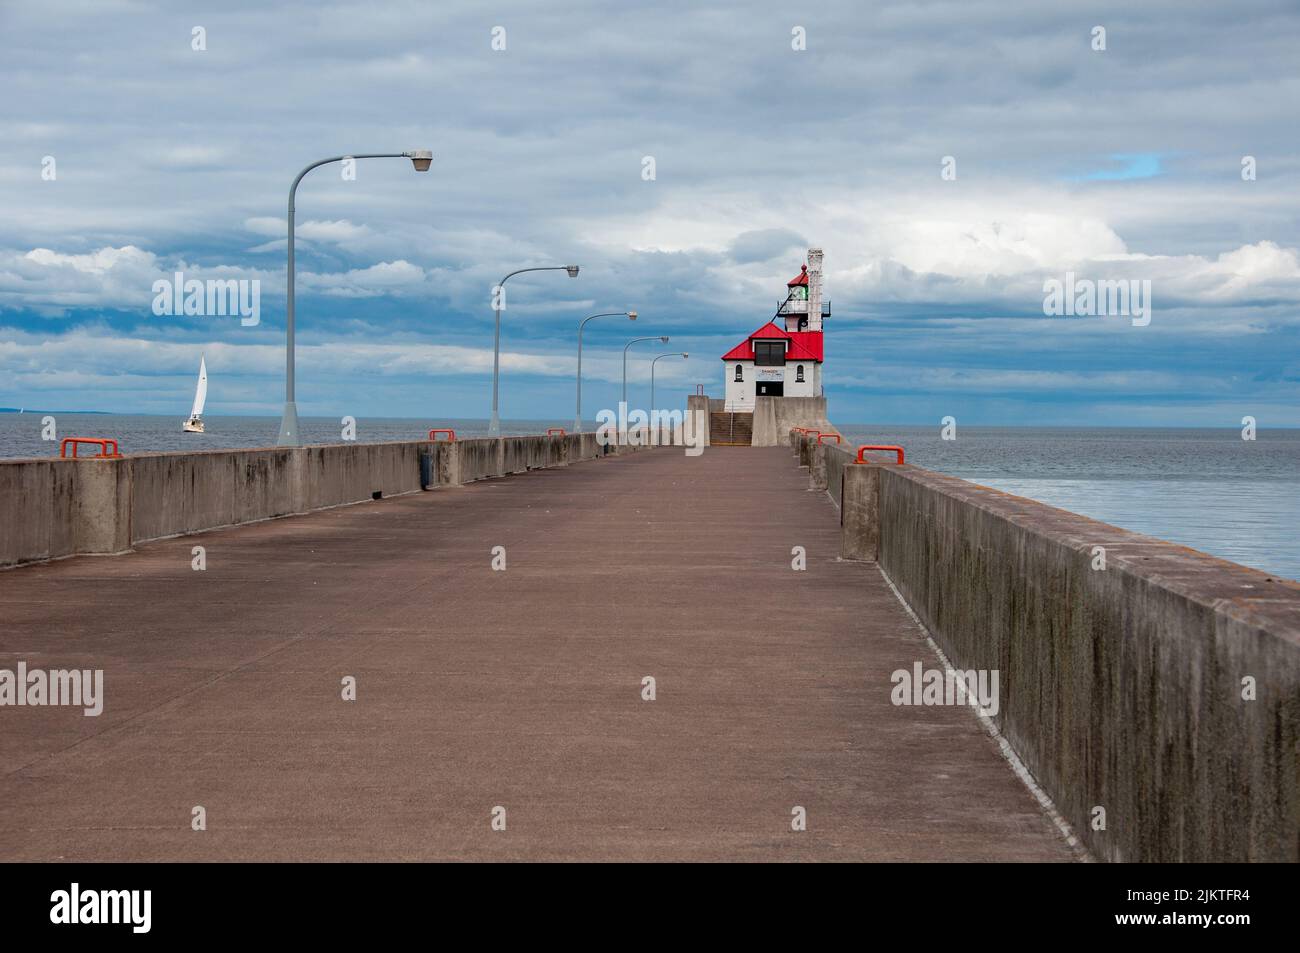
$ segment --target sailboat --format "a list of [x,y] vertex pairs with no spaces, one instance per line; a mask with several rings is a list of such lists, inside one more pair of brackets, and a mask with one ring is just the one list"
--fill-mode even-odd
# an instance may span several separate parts
[[193,406],[189,419],[183,423],[183,431],[190,433],[204,433],[204,423],[201,419],[206,399],[208,384],[206,370],[205,357],[201,355],[201,361],[199,374]]

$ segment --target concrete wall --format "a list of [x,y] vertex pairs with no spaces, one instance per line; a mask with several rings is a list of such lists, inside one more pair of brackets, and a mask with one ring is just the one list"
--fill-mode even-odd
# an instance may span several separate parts
[[487,478],[498,477],[504,475],[504,463],[498,441],[490,439],[461,440],[446,450],[455,456],[450,472],[450,485],[459,485]]
[[[842,494],[841,485],[846,464],[851,464],[854,457],[853,449],[846,444],[836,443],[828,438],[820,445],[815,437],[789,431],[787,437],[801,466],[809,468],[809,489],[825,490],[838,505]],[[826,429],[818,432],[825,433],[836,432],[829,424]]]
[[130,472],[133,500],[131,519],[131,542],[295,512],[301,492],[297,455],[288,449],[240,452],[169,453],[125,458],[121,465]]
[[[139,542],[422,490],[422,457],[429,457],[430,486],[451,486],[533,469],[557,467],[606,456],[593,434],[464,439],[454,443],[418,441],[241,450],[145,454],[114,458],[0,460],[0,567],[83,553],[120,553]],[[621,447],[611,452],[628,453],[647,448]]]
[[710,445],[710,415],[712,404],[717,403],[705,395],[688,395],[686,425],[693,428],[700,427],[702,440],[696,442],[700,445],[706,447]]
[[0,566],[35,560],[56,558],[80,552],[119,552],[130,548],[130,475],[120,459],[99,460],[84,458],[28,460],[0,468]]
[[813,428],[826,432],[837,432],[826,418],[826,397],[756,397],[754,405],[753,446],[776,446],[786,442],[791,428],[798,427]]
[[[1300,585],[1058,509],[906,465],[842,466],[841,511],[844,556],[877,559],[881,567],[957,668],[999,670],[1001,697],[996,722],[1003,735],[1095,856],[1114,861],[1300,861]],[[794,443],[831,482],[839,450],[808,447],[794,434]],[[1094,808],[1105,809],[1106,830],[1093,830]],[[1253,679],[1254,700],[1243,700],[1243,680]],[[1105,569],[1094,568],[1097,546],[1105,548]]]
[[852,465],[853,455],[847,448],[827,442],[823,444],[819,455],[823,462],[822,467],[828,494],[839,504],[842,500],[842,485],[845,472],[847,467]]

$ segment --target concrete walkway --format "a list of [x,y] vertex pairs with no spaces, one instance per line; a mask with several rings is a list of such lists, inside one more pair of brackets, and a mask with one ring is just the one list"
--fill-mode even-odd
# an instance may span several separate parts
[[[874,565],[838,561],[838,515],[825,494],[805,491],[806,477],[785,448],[712,448],[696,459],[665,449],[151,544],[120,557],[83,557],[0,573],[0,668],[103,668],[106,710],[97,719],[68,708],[0,707],[0,860],[339,859],[1070,860],[1073,854],[968,709],[894,707],[889,673],[937,661]],[[807,548],[807,572],[791,571],[791,547]],[[790,830],[794,805],[807,808],[807,831]],[[357,678],[357,701],[340,699],[343,676]],[[207,571],[190,569],[194,545],[206,547]],[[642,677],[657,679],[657,700],[642,701]],[[207,831],[190,830],[195,805],[206,809]],[[491,811],[506,807],[506,831],[491,830]],[[490,567],[495,546],[506,547],[507,571]]]

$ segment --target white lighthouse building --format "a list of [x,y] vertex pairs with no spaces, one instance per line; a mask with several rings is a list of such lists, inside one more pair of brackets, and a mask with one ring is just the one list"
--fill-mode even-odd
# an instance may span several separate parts
[[723,355],[725,382],[725,411],[736,413],[753,412],[756,397],[822,397],[823,320],[830,315],[829,302],[822,301],[822,249],[810,248],[800,273],[787,283],[787,294],[773,318]]

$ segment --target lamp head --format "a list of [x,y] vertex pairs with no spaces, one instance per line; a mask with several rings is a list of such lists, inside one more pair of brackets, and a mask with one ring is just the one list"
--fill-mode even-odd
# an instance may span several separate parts
[[668,343],[670,339],[669,336],[662,336],[661,338],[660,336],[661,343]]
[[419,172],[424,172],[429,170],[433,156],[432,150],[415,150],[404,154],[412,161],[415,170]]
[[689,357],[689,355],[687,352],[683,352],[681,355],[682,358],[685,359]]
[[564,267],[570,278],[576,278],[579,273],[579,265],[568,265]]
[[634,310],[626,312],[630,320],[635,321],[637,318],[637,312]]

